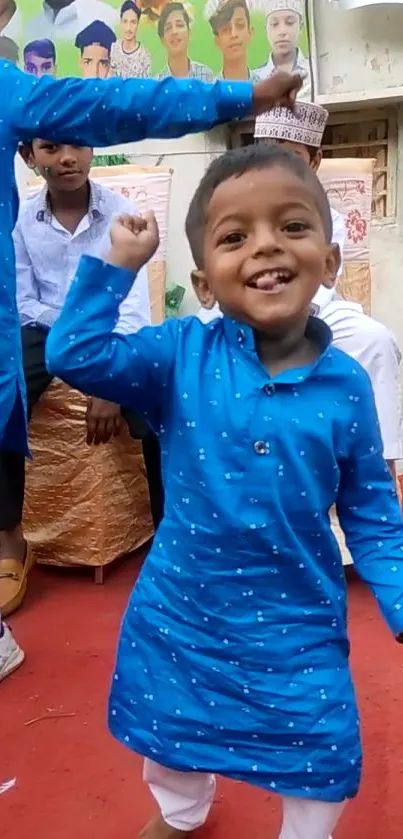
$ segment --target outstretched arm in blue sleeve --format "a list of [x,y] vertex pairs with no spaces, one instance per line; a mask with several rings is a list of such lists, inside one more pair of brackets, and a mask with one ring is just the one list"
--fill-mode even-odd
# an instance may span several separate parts
[[48,337],[46,352],[46,360],[49,371],[83,393],[114,402],[126,408],[137,410],[146,416],[153,428],[158,431],[163,411],[163,399],[169,392],[169,384],[173,370],[178,322],[169,321],[159,327],[145,327],[135,334],[123,335],[114,332],[119,316],[119,305],[129,292],[135,278],[131,271],[114,267],[94,257],[84,256],[81,261],[76,277],[72,284],[60,315]]
[[228,83],[221,80],[211,84],[192,79],[181,80],[170,78],[160,81],[149,79],[107,80],[67,78],[56,80],[49,77],[35,78],[0,60],[0,82],[9,88],[10,104],[10,115],[16,140],[31,140],[36,137],[89,146],[106,146],[150,138],[171,138],[207,130],[218,123],[245,116],[252,111],[253,86],[248,82]]
[[337,505],[338,516],[357,571],[373,590],[386,621],[396,637],[403,632],[403,520],[394,483],[383,455],[383,449],[375,403],[370,381],[364,371],[359,371],[356,381],[357,400],[355,404],[355,414],[349,427],[348,456],[341,466],[341,477]]

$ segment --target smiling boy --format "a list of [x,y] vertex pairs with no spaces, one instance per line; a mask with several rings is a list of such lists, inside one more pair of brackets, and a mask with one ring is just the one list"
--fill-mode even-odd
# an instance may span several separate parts
[[[400,430],[401,416],[399,377],[401,354],[394,336],[385,325],[366,315],[359,304],[343,299],[338,292],[336,281],[330,288],[320,287],[314,297],[312,303],[315,314],[331,327],[334,345],[345,351],[362,364],[370,376],[374,392],[385,450],[385,455],[392,473],[396,475],[396,461],[403,457],[403,449]],[[318,172],[322,158],[321,145],[329,113],[321,106],[307,102],[299,102],[293,112],[289,109],[278,107],[256,119],[255,136],[259,143],[278,145],[302,158],[314,172]],[[345,226],[343,216],[332,207],[333,242],[337,243],[342,257],[345,243]],[[217,305],[211,308],[207,299],[206,308],[199,310],[199,317],[205,324],[221,314]],[[349,562],[349,556],[346,552],[345,557]]]
[[393,635],[403,642],[403,521],[391,478],[384,460],[370,380],[360,365],[333,346],[329,326],[310,315],[311,300],[322,283],[331,288],[340,263],[339,249],[332,241],[332,222],[327,197],[313,170],[301,159],[279,147],[251,146],[231,151],[211,164],[192,199],[185,227],[197,270],[193,280],[200,299],[216,298],[224,315],[206,329],[195,317],[171,320],[122,339],[113,334],[119,296],[128,293],[138,272],[158,247],[158,228],[151,213],[142,219],[124,218],[112,226],[110,250],[105,261],[83,258],[63,310],[47,341],[48,367],[68,383],[107,399],[128,399],[147,412],[161,439],[166,493],[165,517],[134,589],[123,620],[109,707],[109,727],[118,741],[145,758],[144,775],[160,813],[140,835],[142,839],[184,839],[206,822],[215,797],[215,774],[247,782],[283,799],[283,823],[277,839],[329,839],[348,801],[359,792],[362,759],[357,707],[350,666],[346,591],[340,553],[330,527],[328,511],[335,502],[359,573],[372,589]]
[[[20,318],[29,418],[35,405],[52,381],[45,367],[45,342],[50,328],[57,319],[82,253],[102,256],[108,248],[109,238],[108,232],[113,216],[133,211],[132,201],[89,178],[93,152],[91,148],[57,144],[37,138],[32,143],[21,145],[21,154],[30,168],[40,171],[45,183],[43,189],[22,203],[14,235],[17,281],[17,299]],[[156,530],[163,515],[163,492],[160,471],[159,445],[146,422],[121,406],[102,400],[88,399],[86,419],[88,445],[105,443],[120,434],[125,421],[133,438],[142,438],[154,523]],[[9,563],[16,565],[25,556],[25,571],[30,569],[32,554],[25,541],[22,529],[22,514],[24,499],[25,458],[23,453],[0,451],[0,542],[7,554]],[[144,269],[131,295],[122,306],[116,329],[121,334],[134,331],[150,323],[150,308],[147,273]],[[21,603],[26,591],[26,577],[22,580],[16,575],[3,582],[1,609],[4,615],[11,614]]]

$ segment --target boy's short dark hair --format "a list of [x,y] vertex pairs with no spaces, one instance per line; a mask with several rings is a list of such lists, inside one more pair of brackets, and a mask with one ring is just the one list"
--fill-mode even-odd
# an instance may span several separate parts
[[203,249],[206,219],[206,212],[211,199],[217,187],[229,179],[239,177],[253,170],[261,170],[281,166],[294,174],[302,181],[311,186],[322,221],[327,243],[332,242],[333,228],[331,212],[326,192],[316,175],[304,160],[277,145],[269,146],[261,144],[257,144],[235,149],[227,152],[212,162],[202,179],[190,204],[185,225],[186,233],[196,267],[199,269],[203,268]]
[[46,60],[53,60],[53,62],[56,62],[56,49],[54,43],[49,39],[38,39],[40,40],[35,40],[27,44],[24,48],[24,62],[28,54],[32,53]]
[[[312,162],[316,157],[320,149],[313,146],[308,146],[310,145],[303,144],[306,149],[307,149],[309,156],[310,161]],[[287,142],[287,140],[279,138],[272,142],[277,144],[281,146],[283,144]],[[262,143],[265,143],[264,139]]]
[[126,0],[121,7],[120,12],[120,18],[122,18],[127,11],[133,11],[136,15],[139,21],[142,13],[141,10],[133,0]]
[[228,2],[223,3],[211,17],[209,21],[213,31],[214,35],[218,35],[221,29],[222,29],[229,24],[235,11],[239,8],[244,10],[247,20],[249,28],[250,26],[250,12],[246,0],[228,0]]
[[158,35],[161,40],[164,36],[165,27],[167,20],[172,12],[180,12],[183,17],[187,27],[190,31],[190,16],[182,2],[170,2],[164,6],[158,21]]

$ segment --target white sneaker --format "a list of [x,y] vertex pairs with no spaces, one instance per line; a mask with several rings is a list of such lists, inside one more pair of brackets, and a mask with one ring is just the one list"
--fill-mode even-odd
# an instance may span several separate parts
[[16,642],[8,626],[4,623],[4,633],[0,640],[0,681],[4,679],[18,668],[23,663],[25,656],[23,651]]

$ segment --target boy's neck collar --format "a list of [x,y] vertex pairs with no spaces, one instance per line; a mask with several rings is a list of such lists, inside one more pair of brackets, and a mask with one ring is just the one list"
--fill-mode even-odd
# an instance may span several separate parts
[[[97,221],[104,217],[102,192],[99,186],[89,179],[88,181],[89,189],[89,196],[87,208],[85,210],[84,215],[88,213],[92,221]],[[42,195],[41,205],[37,213],[37,221],[44,222],[50,222],[52,218],[53,213],[50,200],[50,193],[47,185],[45,185]]]
[[72,192],[59,192],[55,191],[52,195],[52,190],[47,186],[46,199],[49,210],[54,212],[72,209],[73,210],[82,211],[85,216],[89,211],[91,196],[91,188],[89,180],[82,187]]
[[[235,344],[243,350],[256,352],[255,332],[250,326],[236,320],[230,318],[224,315],[223,320],[225,334],[231,343]],[[332,332],[325,322],[311,315],[308,319],[305,331],[305,336],[314,342],[319,346],[321,354],[325,352],[331,344],[333,339]]]

